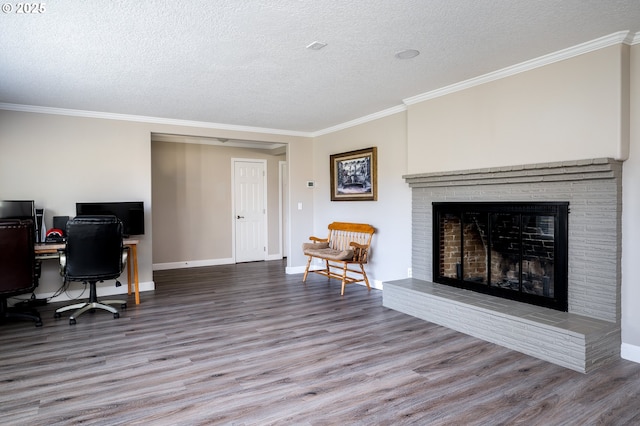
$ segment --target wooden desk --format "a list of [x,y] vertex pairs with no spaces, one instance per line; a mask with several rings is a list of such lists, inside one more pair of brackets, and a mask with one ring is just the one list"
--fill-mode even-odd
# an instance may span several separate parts
[[[137,254],[137,246],[140,240],[126,239],[123,242],[124,246],[129,250],[129,256],[127,256],[127,263],[128,295],[131,295],[133,283],[135,295],[135,303],[140,304],[139,289],[139,280]],[[58,251],[65,248],[65,243],[51,244],[35,243],[35,251],[36,257],[40,259],[59,258]],[[133,271],[133,282],[131,275]]]

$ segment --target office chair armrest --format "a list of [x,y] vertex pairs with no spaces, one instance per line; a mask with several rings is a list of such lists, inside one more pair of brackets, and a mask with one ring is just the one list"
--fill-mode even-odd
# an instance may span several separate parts
[[58,250],[59,258],[59,272],[61,276],[64,276],[64,272],[66,267],[66,263],[67,259],[66,258],[66,254],[64,250]]
[[127,263],[129,249],[128,248],[124,248],[122,252],[122,257],[121,270],[125,270],[124,269]]

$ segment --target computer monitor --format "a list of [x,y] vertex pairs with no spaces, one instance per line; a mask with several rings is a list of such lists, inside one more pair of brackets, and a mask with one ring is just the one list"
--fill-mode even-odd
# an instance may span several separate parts
[[0,219],[31,219],[35,223],[35,202],[32,200],[2,200],[0,203]]
[[40,241],[36,224],[35,209],[35,204],[34,200],[0,200],[0,219],[21,219],[23,220],[28,219],[32,221],[36,241]]
[[134,202],[80,202],[76,203],[76,215],[80,216],[93,215],[113,215],[119,218],[123,225],[123,231],[125,236],[136,235],[144,235],[144,205],[142,201]]

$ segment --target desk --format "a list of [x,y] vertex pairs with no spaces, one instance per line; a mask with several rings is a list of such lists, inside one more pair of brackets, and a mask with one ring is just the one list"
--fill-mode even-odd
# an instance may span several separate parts
[[[125,248],[129,250],[129,256],[127,256],[127,263],[128,295],[131,295],[133,283],[135,294],[135,303],[140,304],[139,289],[138,262],[137,259],[137,246],[140,240],[124,239],[123,242]],[[62,250],[66,247],[64,243],[54,244],[35,243],[35,250],[36,258],[40,259],[59,258],[58,250]],[[133,271],[133,282],[131,275]]]

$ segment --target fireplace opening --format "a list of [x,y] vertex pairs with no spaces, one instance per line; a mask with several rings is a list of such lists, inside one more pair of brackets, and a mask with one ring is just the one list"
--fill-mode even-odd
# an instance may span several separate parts
[[568,224],[569,202],[535,202],[531,203],[513,202],[478,203],[472,202],[433,202],[433,278],[435,282],[567,312],[568,260]]

